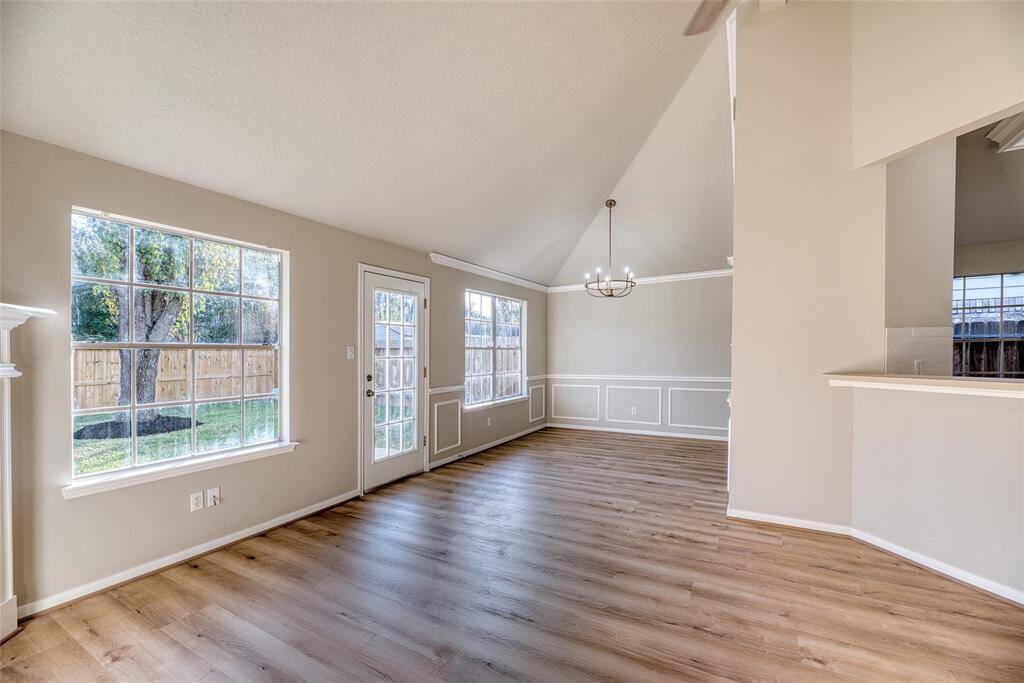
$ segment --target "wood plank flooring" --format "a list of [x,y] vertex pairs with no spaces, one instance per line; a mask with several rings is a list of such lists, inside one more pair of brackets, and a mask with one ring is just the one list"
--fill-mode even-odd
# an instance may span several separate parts
[[252,539],[32,619],[1,649],[0,676],[5,683],[22,680],[305,680],[485,681],[511,679],[551,681],[602,680],[1024,680],[1024,610],[846,538],[726,520],[725,448],[716,442],[546,429]]

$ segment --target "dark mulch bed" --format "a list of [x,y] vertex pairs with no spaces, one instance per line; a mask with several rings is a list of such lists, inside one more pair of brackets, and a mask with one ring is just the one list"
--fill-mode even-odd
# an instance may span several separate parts
[[[127,421],[109,421],[85,426],[74,432],[74,439],[108,439],[129,437],[131,433],[131,424]],[[138,421],[137,432],[139,436],[143,436],[191,429],[192,423],[191,418],[159,415],[154,419]],[[204,423],[196,422],[197,427]]]

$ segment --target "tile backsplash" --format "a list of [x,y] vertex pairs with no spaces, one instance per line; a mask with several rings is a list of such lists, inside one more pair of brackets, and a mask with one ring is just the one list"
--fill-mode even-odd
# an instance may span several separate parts
[[886,358],[885,373],[894,374],[952,375],[952,326],[947,327],[894,327],[886,328]]

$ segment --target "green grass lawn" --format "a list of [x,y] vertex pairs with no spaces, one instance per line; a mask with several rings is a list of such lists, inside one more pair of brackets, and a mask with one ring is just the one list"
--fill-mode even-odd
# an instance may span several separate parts
[[[241,447],[241,401],[236,401],[197,405],[196,454]],[[74,476],[81,476],[125,468],[132,464],[130,439],[117,437],[101,439],[74,439]],[[192,438],[190,430],[183,429],[164,433],[139,436],[137,446],[137,464],[141,465],[192,454]],[[246,444],[271,441],[277,438],[279,427],[279,407],[277,398],[265,398],[248,400],[246,419]],[[73,432],[87,425],[111,421],[117,416],[116,412],[75,416]],[[190,406],[177,406],[155,410],[162,416],[188,417]],[[142,410],[140,414],[151,412]]]

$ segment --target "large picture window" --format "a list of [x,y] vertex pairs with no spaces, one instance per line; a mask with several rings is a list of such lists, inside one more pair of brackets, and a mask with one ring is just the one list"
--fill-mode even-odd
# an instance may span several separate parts
[[979,376],[1024,378],[1024,272],[953,278],[953,374],[963,376]]
[[524,359],[525,345],[523,336],[526,302],[479,292],[466,290],[465,298],[465,405],[471,406],[523,396],[526,383],[524,376]]
[[73,376],[72,419],[73,475],[77,477],[141,467],[180,458],[226,452],[281,439],[281,253],[151,225],[75,209],[71,215],[71,331]]

